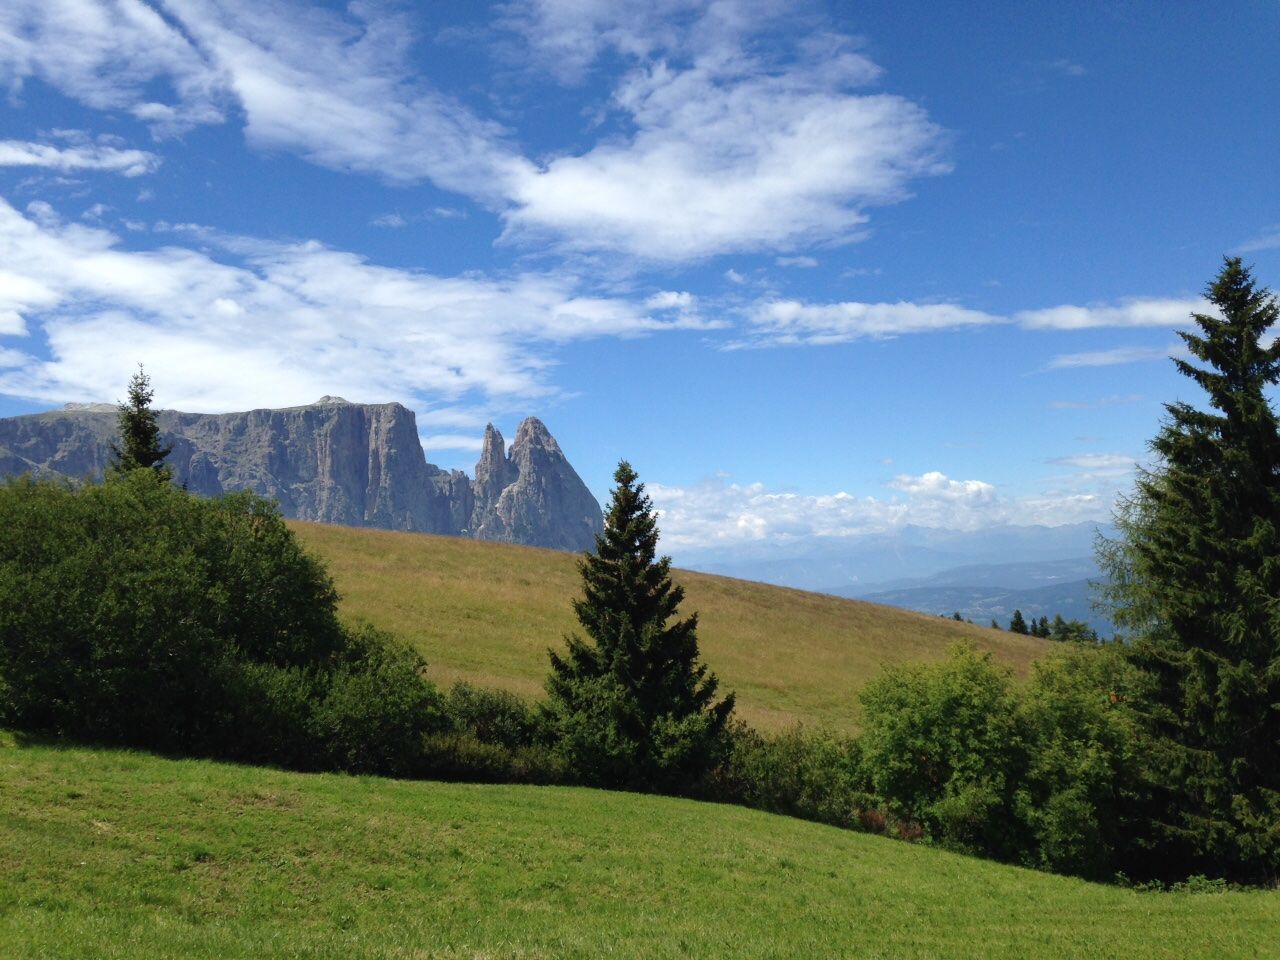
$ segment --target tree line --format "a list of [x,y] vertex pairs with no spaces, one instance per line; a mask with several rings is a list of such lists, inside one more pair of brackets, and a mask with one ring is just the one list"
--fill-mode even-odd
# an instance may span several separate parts
[[1039,662],[1025,684],[970,647],[957,647],[943,663],[891,668],[858,693],[862,728],[856,737],[801,729],[770,737],[745,727],[698,651],[696,614],[684,616],[649,498],[630,464],[619,464],[603,533],[581,561],[582,593],[572,604],[581,631],[549,651],[546,696],[540,703],[464,685],[437,690],[417,653],[376,629],[343,626],[329,575],[298,544],[274,505],[244,492],[208,500],[190,496],[169,482],[145,373],[140,370],[120,411],[121,442],[106,483],[79,487],[20,477],[0,489],[0,723],[35,733],[314,769],[515,782],[576,783],[681,794],[739,803],[1086,877],[1171,882],[1197,875],[1271,884],[1280,866],[1280,434],[1264,390],[1280,381],[1280,347],[1262,340],[1277,318],[1277,302],[1237,259],[1228,259],[1207,293],[1221,316],[1193,315],[1198,332],[1181,334],[1198,365],[1176,362],[1209,395],[1210,412],[1175,402],[1153,445],[1159,459],[1121,508],[1118,539],[1100,545],[1114,619],[1128,631],[1125,644],[1068,643]]

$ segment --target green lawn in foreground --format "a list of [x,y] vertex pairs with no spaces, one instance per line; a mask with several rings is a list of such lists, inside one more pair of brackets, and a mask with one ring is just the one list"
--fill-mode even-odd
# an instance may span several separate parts
[[[547,649],[576,627],[570,603],[582,591],[575,554],[447,537],[298,522],[290,523],[304,544],[324,560],[342,594],[341,611],[347,619],[369,621],[410,641],[424,654],[438,683],[460,679],[539,696],[548,670]],[[737,691],[739,714],[758,728],[782,729],[803,721],[849,730],[858,725],[857,691],[887,663],[941,659],[950,644],[967,639],[1025,677],[1033,660],[1050,648],[1050,642],[893,608],[724,577],[677,571],[675,577],[686,588],[685,612],[699,612],[701,653],[727,690]]]
[[1141,894],[997,865],[897,842],[731,807],[584,789],[455,785],[296,774],[115,751],[21,746],[0,733],[0,958],[206,958],[322,957],[345,958],[818,958],[1275,958],[1280,927],[1280,893]]

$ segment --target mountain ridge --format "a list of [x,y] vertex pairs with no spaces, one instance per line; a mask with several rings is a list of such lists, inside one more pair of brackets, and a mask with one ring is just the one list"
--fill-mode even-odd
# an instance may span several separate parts
[[[529,416],[521,424],[509,451],[491,423],[475,481],[461,470],[445,470],[426,460],[413,412],[397,402],[361,404],[326,395],[314,404],[213,414],[156,410],[162,443],[173,446],[167,461],[177,481],[201,496],[246,489],[277,500],[285,517],[354,526],[450,535],[577,551],[590,548],[603,525],[600,507],[541,420]],[[114,408],[85,404],[0,420],[0,474],[98,479],[106,470],[117,425]]]

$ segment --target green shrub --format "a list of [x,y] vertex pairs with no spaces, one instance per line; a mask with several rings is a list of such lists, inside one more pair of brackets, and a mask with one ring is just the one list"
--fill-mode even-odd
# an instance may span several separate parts
[[935,665],[913,665],[888,668],[863,690],[864,731],[860,740],[864,772],[871,786],[895,819],[919,825],[930,839],[953,848],[1013,860],[1026,847],[1026,838],[1014,815],[1016,793],[1027,765],[1026,747],[1017,712],[1017,702],[1010,673],[968,645],[954,647],[945,663]]
[[1132,860],[1130,824],[1146,801],[1148,753],[1143,749],[1144,735],[1131,703],[1142,694],[1147,679],[1128,663],[1121,650],[1114,646],[1069,648],[1039,662],[1024,694],[1020,712],[1030,760],[1019,802],[1019,815],[1034,837],[1027,861],[1051,870],[1097,878],[1111,878],[1121,861]]
[[858,740],[822,730],[810,731],[799,728],[769,737],[739,723],[730,728],[730,753],[705,784],[702,792],[710,798],[843,827],[858,826],[869,800],[867,785],[862,776]]
[[201,753],[301,767],[401,773],[413,768],[425,734],[442,724],[438,695],[422,676],[422,662],[413,653],[368,630],[349,634],[337,620],[335,588],[319,563],[303,551],[273,505],[248,493],[213,499],[196,499],[144,469],[86,487],[21,479],[0,485],[0,680],[3,721],[24,730],[187,753]]
[[423,772],[424,738],[448,728],[449,722],[442,696],[422,675],[426,665],[414,649],[371,627],[352,632],[336,663],[325,673],[322,696],[314,703],[308,726],[311,739],[315,741],[328,769],[409,777]]
[[501,746],[514,750],[547,744],[549,735],[545,720],[537,708],[516,694],[507,691],[484,688],[460,681],[454,684],[445,697],[445,708],[455,732],[469,736],[479,743]]

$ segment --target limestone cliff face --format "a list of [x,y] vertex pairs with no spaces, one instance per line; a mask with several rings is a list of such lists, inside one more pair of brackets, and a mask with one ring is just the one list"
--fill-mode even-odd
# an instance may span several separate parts
[[[476,512],[473,521],[473,535],[480,539],[533,544],[565,550],[589,550],[602,527],[601,508],[569,463],[555,440],[541,421],[531,416],[521,423],[506,458],[502,456],[502,436],[490,426],[486,432],[485,444],[476,473]],[[487,483],[482,489],[481,476]]]
[[[159,411],[163,443],[173,445],[168,461],[177,481],[201,496],[246,489],[277,500],[284,516],[340,524],[468,536],[565,549],[583,549],[591,544],[583,532],[600,528],[600,509],[541,424],[534,421],[557,456],[526,454],[522,424],[509,458],[503,455],[503,437],[490,427],[475,482],[460,471],[446,471],[426,462],[413,413],[399,404],[355,404],[329,397],[311,406],[215,415]],[[99,405],[0,420],[0,473],[100,477],[107,466],[116,425],[114,408]]]

